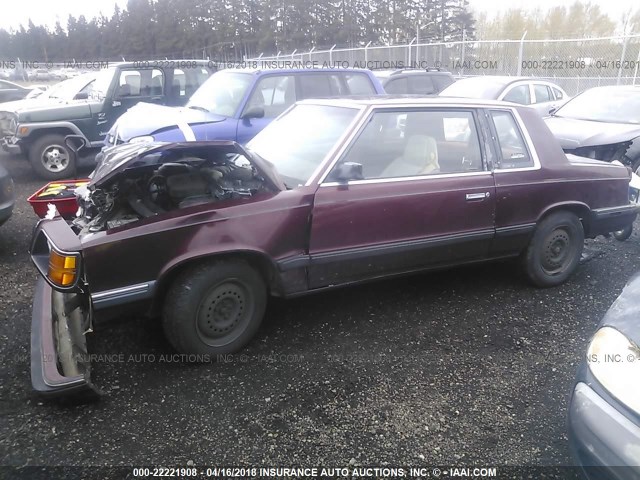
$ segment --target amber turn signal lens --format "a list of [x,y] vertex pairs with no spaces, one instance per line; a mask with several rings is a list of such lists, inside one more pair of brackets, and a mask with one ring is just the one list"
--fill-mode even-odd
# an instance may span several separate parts
[[26,135],[28,133],[29,129],[28,127],[24,127],[24,126],[19,128],[19,134],[22,135]]
[[76,279],[77,273],[77,267],[76,256],[62,255],[51,249],[49,259],[49,267],[48,276],[51,281],[59,286],[66,287],[73,285]]

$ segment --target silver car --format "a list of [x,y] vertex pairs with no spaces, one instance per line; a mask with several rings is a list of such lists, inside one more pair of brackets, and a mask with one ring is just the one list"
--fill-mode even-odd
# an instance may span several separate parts
[[439,96],[461,97],[500,100],[530,106],[543,116],[547,116],[551,111],[557,109],[571,97],[557,84],[544,80],[526,77],[494,76],[478,76],[460,79],[443,90]]

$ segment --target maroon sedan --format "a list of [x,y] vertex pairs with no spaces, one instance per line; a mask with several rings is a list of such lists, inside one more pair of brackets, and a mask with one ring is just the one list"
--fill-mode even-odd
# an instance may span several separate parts
[[70,224],[53,211],[35,229],[31,254],[41,274],[35,293],[32,329],[32,384],[38,392],[56,394],[91,390],[85,335],[93,330],[94,321],[135,309],[160,318],[169,341],[179,351],[206,360],[241,349],[257,332],[270,295],[288,297],[398,274],[518,256],[528,277],[536,286],[547,287],[563,283],[577,268],[585,238],[617,230],[632,222],[638,210],[628,202],[629,171],[621,166],[578,157],[568,158],[535,110],[504,103],[441,98],[379,98],[298,102],[244,147],[232,142],[128,144],[107,150],[87,189],[77,192],[80,210]]

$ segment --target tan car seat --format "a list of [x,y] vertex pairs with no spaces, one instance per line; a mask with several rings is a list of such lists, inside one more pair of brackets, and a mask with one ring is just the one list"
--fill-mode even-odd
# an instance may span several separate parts
[[434,138],[426,135],[413,135],[408,139],[402,156],[395,159],[384,169],[380,177],[397,177],[422,175],[438,173],[440,169],[438,158],[437,144]]

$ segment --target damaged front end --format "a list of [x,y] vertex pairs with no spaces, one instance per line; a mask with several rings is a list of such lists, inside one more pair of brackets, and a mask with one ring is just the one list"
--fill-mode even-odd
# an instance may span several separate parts
[[[136,227],[183,214],[188,215],[221,205],[234,205],[262,193],[284,190],[284,185],[267,163],[259,158],[254,158],[235,142],[192,142],[181,144],[153,144],[116,146],[105,151],[88,184],[75,189],[78,206],[76,217],[68,222],[58,214],[53,199],[50,214],[36,225],[30,255],[41,276],[38,281],[33,307],[31,348],[32,354],[32,383],[35,390],[47,395],[64,395],[81,392],[92,395],[101,393],[92,385],[90,358],[87,349],[86,334],[92,331],[94,312],[109,308],[109,303],[96,300],[102,292],[93,290],[103,279],[98,267],[87,273],[83,260],[89,249],[110,242],[109,234],[113,229],[130,230],[122,235],[136,237]],[[114,287],[127,288],[129,279],[123,277],[122,284]],[[127,302],[120,301],[119,308]]]
[[[41,274],[36,286],[33,306],[31,336],[31,377],[34,390],[44,395],[55,396],[76,394],[85,397],[97,397],[100,393],[93,385],[90,378],[91,370],[85,334],[92,330],[92,311],[91,300],[82,277],[82,266],[78,239],[64,220],[60,217],[43,220],[37,225],[31,249],[32,260]],[[53,243],[51,238],[56,238],[57,243]]]
[[260,192],[279,190],[284,188],[279,179],[271,175],[258,165],[260,161],[251,157],[236,142],[193,142],[181,144],[127,144],[104,150],[102,159],[93,173],[89,185],[77,190],[79,209],[72,225],[80,236],[119,227],[175,210],[230,200],[249,198]]

